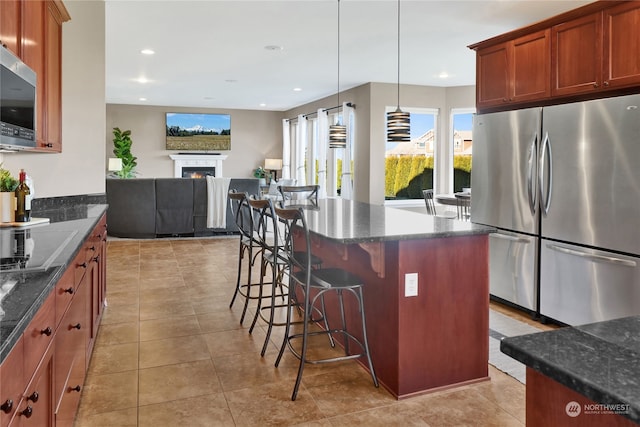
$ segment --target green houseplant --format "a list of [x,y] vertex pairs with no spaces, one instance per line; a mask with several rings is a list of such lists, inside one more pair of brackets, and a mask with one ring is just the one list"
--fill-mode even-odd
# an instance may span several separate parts
[[15,179],[8,170],[3,168],[1,163],[0,166],[0,222],[11,222],[14,220],[15,206],[15,197],[14,192],[18,184],[18,180]]
[[137,165],[136,158],[131,152],[132,140],[130,136],[132,131],[128,130],[122,131],[118,127],[114,127],[113,130],[114,140],[113,138],[114,148],[113,152],[116,157],[122,159],[122,169],[115,174],[120,178],[126,179],[135,177],[136,173],[135,168]]

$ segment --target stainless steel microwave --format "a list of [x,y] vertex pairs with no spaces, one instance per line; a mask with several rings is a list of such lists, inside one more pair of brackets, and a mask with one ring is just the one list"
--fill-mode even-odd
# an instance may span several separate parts
[[17,57],[4,47],[0,45],[0,151],[8,151],[29,149],[36,147],[36,73],[26,65]]

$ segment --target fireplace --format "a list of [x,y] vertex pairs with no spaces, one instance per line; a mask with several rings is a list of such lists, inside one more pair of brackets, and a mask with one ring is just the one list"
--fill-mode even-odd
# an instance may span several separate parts
[[204,178],[207,176],[211,176],[215,177],[216,175],[215,171],[215,167],[211,167],[199,166],[192,167],[182,166],[182,178]]
[[223,162],[227,157],[226,155],[216,154],[196,154],[186,153],[180,154],[169,155],[174,162],[174,178],[187,177],[202,178],[208,175],[218,177],[223,177]]

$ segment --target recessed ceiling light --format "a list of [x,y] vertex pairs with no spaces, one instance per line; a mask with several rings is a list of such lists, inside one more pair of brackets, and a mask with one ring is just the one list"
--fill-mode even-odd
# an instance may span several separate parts
[[137,82],[143,84],[145,84],[151,82],[145,77],[140,77],[134,80]]
[[273,45],[268,45],[264,47],[266,50],[273,51],[281,51],[285,48],[283,46]]
[[292,90],[298,92],[302,91],[302,89],[303,88],[297,87]]
[[450,77],[448,73],[446,72],[442,72],[437,76],[442,79],[446,79],[446,78]]
[[235,83],[238,81],[234,79],[226,79],[225,82],[230,83]]
[[204,97],[203,98],[203,99],[208,100],[213,100],[214,98],[210,96],[206,96]]
[[267,104],[265,103],[260,103],[259,106],[262,107],[266,107]]
[[155,54],[155,51],[151,49],[142,49],[141,52],[142,54],[147,55],[151,55]]
[[141,97],[140,96],[139,101],[147,101],[147,98]]

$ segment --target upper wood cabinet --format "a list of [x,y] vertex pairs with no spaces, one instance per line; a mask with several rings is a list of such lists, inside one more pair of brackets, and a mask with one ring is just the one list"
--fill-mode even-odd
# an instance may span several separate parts
[[478,111],[484,112],[589,99],[628,93],[640,87],[640,1],[625,1],[621,2],[597,1],[585,6],[471,46],[477,53],[477,69],[476,90]]
[[611,88],[640,85],[640,2],[635,1],[622,2],[616,6],[603,11],[603,58],[603,84]]
[[477,98],[478,106],[489,107],[526,101],[532,99],[548,97],[550,93],[549,74],[550,69],[549,54],[550,45],[549,30],[544,30],[477,51]]
[[12,51],[16,56],[20,56],[19,47],[19,40],[21,16],[20,0],[0,0],[0,43],[8,49]]
[[591,15],[552,27],[552,57],[553,69],[552,82],[553,86],[552,94],[556,96],[576,94],[597,89],[602,85],[601,69],[602,59],[602,22],[601,13],[596,13]]

